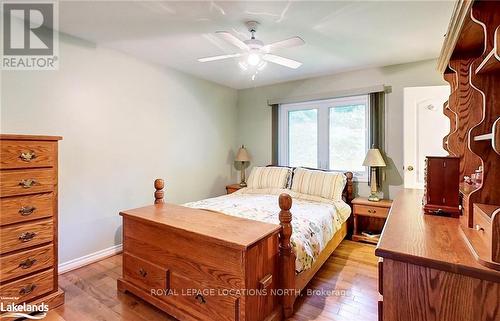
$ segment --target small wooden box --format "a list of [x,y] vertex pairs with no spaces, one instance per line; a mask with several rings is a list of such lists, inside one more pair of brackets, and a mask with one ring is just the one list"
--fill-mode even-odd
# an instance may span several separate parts
[[424,177],[425,175],[425,192],[423,200],[423,208],[425,213],[428,214],[444,216],[459,217],[460,213],[459,188],[460,177],[459,170],[459,157],[447,157],[427,156]]

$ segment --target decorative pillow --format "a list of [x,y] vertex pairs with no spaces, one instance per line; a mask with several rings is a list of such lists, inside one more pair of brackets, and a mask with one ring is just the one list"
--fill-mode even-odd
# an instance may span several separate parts
[[253,167],[250,175],[247,182],[248,188],[259,189],[270,188],[274,188],[283,189],[287,187],[288,179],[291,174],[291,169],[284,167]]
[[311,170],[303,168],[296,168],[293,176],[291,190],[299,193],[311,195],[333,200],[341,200],[344,187],[346,183],[346,178],[343,173],[335,172],[329,172],[317,170]]

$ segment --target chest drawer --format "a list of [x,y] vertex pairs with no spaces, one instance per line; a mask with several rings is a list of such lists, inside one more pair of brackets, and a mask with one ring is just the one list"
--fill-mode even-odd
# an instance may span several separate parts
[[169,286],[168,281],[168,270],[162,268],[145,260],[130,254],[124,252],[123,257],[123,269],[124,279],[133,283],[151,293],[154,290],[160,290],[157,292],[163,294],[162,290],[166,290]]
[[354,205],[354,212],[358,215],[364,215],[374,217],[378,217],[385,218],[387,217],[389,212],[389,208],[361,205]]
[[204,286],[188,278],[173,272],[171,274],[171,292],[174,294],[168,298],[174,300],[177,307],[193,317],[194,320],[232,321],[239,320],[240,311],[238,298],[230,295],[226,295],[220,290],[210,286]]
[[51,244],[42,247],[13,254],[0,257],[0,282],[2,282],[46,268],[52,266],[54,259],[53,245]]
[[51,167],[55,165],[56,161],[55,150],[56,146],[56,142],[29,141],[2,140],[0,144],[0,169],[34,168],[39,167]]
[[20,223],[4,227],[0,231],[0,254],[22,249],[36,245],[51,242],[53,239],[53,223],[52,219],[44,219],[36,222]]
[[54,270],[53,269],[43,272],[12,282],[0,286],[0,302],[5,303],[3,304],[24,302],[52,291],[54,288]]
[[169,271],[182,271],[198,282],[209,282],[215,286],[237,288],[244,286],[242,263],[242,252],[206,241],[202,242],[186,233],[182,233],[170,228],[162,229],[156,226],[127,218],[124,219],[124,251],[135,256],[140,257],[158,266],[168,267]]
[[53,216],[53,211],[54,197],[52,193],[45,193],[43,194],[37,194],[25,196],[8,197],[0,199],[0,225],[4,225]]
[[47,192],[53,192],[55,181],[55,171],[52,169],[30,169],[26,170],[0,171],[0,197],[31,194]]

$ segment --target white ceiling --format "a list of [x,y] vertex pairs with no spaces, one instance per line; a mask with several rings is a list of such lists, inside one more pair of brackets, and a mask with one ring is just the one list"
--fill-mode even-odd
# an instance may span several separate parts
[[[119,50],[149,61],[174,68],[196,76],[238,89],[275,83],[350,70],[403,63],[433,58],[438,56],[454,4],[452,1],[365,1],[361,2],[345,1],[276,1],[272,2],[254,1],[229,2],[225,1],[182,2],[138,1],[71,1],[60,2],[59,29],[64,32],[93,42],[99,45]],[[243,23],[248,20],[258,20],[261,24],[256,36],[265,43],[277,41],[297,35],[305,40],[306,45],[294,48],[280,49],[276,54],[303,62],[302,66],[295,70],[269,63],[253,82],[250,74],[245,73],[239,68],[235,59],[205,63],[196,62],[199,57],[238,52],[237,48],[232,47],[214,35],[215,31],[225,30],[231,31],[241,39],[250,37]]]

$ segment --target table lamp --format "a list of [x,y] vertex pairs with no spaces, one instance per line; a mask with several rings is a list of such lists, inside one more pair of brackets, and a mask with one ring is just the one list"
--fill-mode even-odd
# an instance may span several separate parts
[[245,162],[249,162],[250,158],[248,152],[244,146],[243,144],[240,149],[238,151],[235,160],[237,162],[241,162],[241,168],[240,166],[241,176],[241,180],[239,185],[242,187],[246,187],[248,185],[245,181]]
[[377,195],[377,182],[376,167],[385,167],[386,164],[379,150],[375,148],[371,148],[373,149],[369,149],[363,162],[362,166],[369,166],[371,169],[371,179],[370,181],[371,193],[368,199],[370,201],[378,202],[381,199]]

